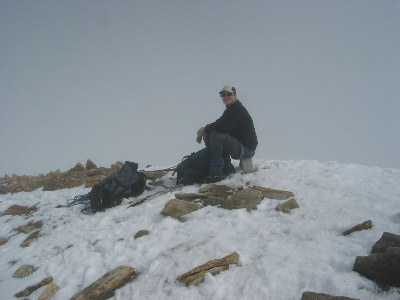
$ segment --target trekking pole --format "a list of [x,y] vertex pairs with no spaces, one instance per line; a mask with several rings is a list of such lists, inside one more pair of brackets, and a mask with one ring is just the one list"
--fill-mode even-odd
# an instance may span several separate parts
[[171,193],[178,190],[182,189],[185,186],[181,184],[173,187],[168,187],[163,185],[164,188],[166,188],[166,190],[156,192],[154,194],[143,197],[140,198],[132,202],[131,203],[127,208],[134,207],[146,201],[147,200],[155,198],[161,195],[162,195],[166,194],[170,192]]

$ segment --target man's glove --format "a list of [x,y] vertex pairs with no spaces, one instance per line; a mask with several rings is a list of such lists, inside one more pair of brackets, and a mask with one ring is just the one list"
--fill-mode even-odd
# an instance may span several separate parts
[[204,130],[204,127],[201,127],[197,132],[197,136],[196,140],[198,144],[199,143],[200,144],[202,140],[203,139],[205,143],[206,138],[206,134]]

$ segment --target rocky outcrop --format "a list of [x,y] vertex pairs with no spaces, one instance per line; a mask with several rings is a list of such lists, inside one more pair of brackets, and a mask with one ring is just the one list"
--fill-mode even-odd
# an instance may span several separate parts
[[214,276],[222,271],[229,269],[230,264],[238,264],[239,260],[239,254],[233,251],[233,253],[223,258],[209,261],[204,264],[193,269],[177,277],[177,280],[183,282],[188,286],[192,284],[196,285],[196,286],[200,284],[204,279],[207,273],[209,273]]
[[299,206],[295,198],[293,198],[285,202],[278,205],[275,209],[284,213],[289,213],[292,209],[297,208],[299,208]]
[[27,277],[33,273],[38,269],[34,267],[29,265],[23,265],[14,272],[13,277],[16,278],[23,278]]
[[183,220],[181,217],[192,212],[197,210],[203,208],[203,204],[193,203],[188,201],[177,199],[172,199],[166,203],[161,213],[167,216],[170,216],[177,219],[181,221]]
[[0,194],[13,193],[24,191],[29,192],[37,189],[43,187],[43,190],[48,191],[52,191],[60,189],[77,187],[85,184],[88,188],[100,183],[102,179],[122,168],[123,164],[122,162],[118,162],[109,168],[102,167],[98,168],[89,158],[86,163],[86,167],[81,163],[79,163],[73,168],[65,172],[58,170],[45,175],[41,174],[36,176],[30,176],[24,175],[20,176],[14,175],[0,178]]
[[352,233],[357,231],[366,230],[372,228],[372,222],[371,220],[367,220],[360,224],[359,224],[344,232],[341,234],[344,236],[350,235]]
[[30,296],[29,295],[38,289],[49,284],[53,281],[53,277],[49,277],[44,279],[39,283],[31,286],[29,286],[22,291],[14,295],[14,296],[18,298]]
[[341,296],[334,296],[326,294],[320,293],[316,293],[308,291],[307,291],[303,293],[302,296],[301,300],[360,300],[358,299]]
[[70,300],[102,300],[107,299],[113,296],[115,292],[115,290],[122,287],[129,282],[135,279],[139,275],[134,268],[126,266],[120,266],[104,275],[89,286],[83,290],[75,294]]
[[367,277],[368,279],[373,280],[382,287],[400,287],[400,236],[390,233],[384,233],[379,241],[373,246],[371,255],[367,256],[358,256],[355,261],[353,268],[353,271],[357,272],[361,275]]

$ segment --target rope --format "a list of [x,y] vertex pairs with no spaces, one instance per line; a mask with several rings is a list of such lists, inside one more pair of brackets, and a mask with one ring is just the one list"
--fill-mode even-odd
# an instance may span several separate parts
[[85,195],[80,195],[76,196],[72,199],[68,199],[66,205],[60,205],[56,206],[56,208],[60,208],[71,207],[79,204],[83,204],[84,206],[81,211],[82,213],[87,214],[91,214],[92,212],[90,205],[90,198],[89,194],[83,194]]

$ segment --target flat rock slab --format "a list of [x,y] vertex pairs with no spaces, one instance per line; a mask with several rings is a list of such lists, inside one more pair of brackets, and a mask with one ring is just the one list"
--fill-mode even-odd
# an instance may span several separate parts
[[232,210],[230,209],[239,209],[243,208],[252,209],[254,210],[257,209],[257,205],[262,201],[263,197],[262,193],[259,191],[252,189],[244,189],[227,198],[226,200],[223,200],[220,206],[221,206],[221,208]]
[[14,272],[13,277],[14,278],[24,278],[30,275],[36,271],[38,269],[33,266],[27,265],[23,265]]
[[268,188],[259,186],[255,186],[251,189],[254,189],[262,192],[263,196],[266,198],[278,200],[286,200],[294,197],[294,195],[292,192],[288,191],[279,190],[273,189]]
[[15,228],[13,228],[13,231],[18,231],[16,232],[28,234],[37,229],[38,229],[42,228],[43,224],[42,220],[37,222],[29,222],[28,224]]
[[192,212],[197,210],[203,208],[203,205],[200,204],[187,201],[178,199],[172,199],[166,203],[161,213],[167,216],[170,216],[179,220],[182,220],[181,217]]
[[374,253],[368,256],[357,256],[355,262],[352,270],[363,276],[378,283],[381,287],[400,287],[400,247],[388,247],[385,252],[379,253]]
[[52,277],[48,277],[48,278],[43,279],[40,283],[30,286],[26,288],[22,291],[14,295],[15,297],[19,298],[28,296],[35,291],[40,288],[49,284],[53,281],[53,279]]
[[214,183],[210,184],[208,184],[208,185],[200,189],[199,188],[199,193],[204,193],[209,195],[210,196],[216,197],[227,198],[235,193],[233,189],[233,188],[230,187],[225,185],[218,185]]
[[334,296],[326,294],[320,293],[316,293],[308,291],[307,291],[303,293],[302,296],[301,300],[358,300],[360,299],[351,298],[343,296]]
[[145,171],[143,172],[147,179],[153,179],[151,180],[158,179],[164,176],[169,173],[164,171],[160,172],[153,172],[149,171]]
[[7,243],[8,239],[9,240],[8,236],[7,238],[0,237],[0,246],[5,245],[3,244]]
[[13,216],[20,215],[27,215],[38,210],[39,209],[35,206],[30,207],[17,205],[16,204],[11,206],[5,211],[0,213],[0,217],[2,216],[9,215]]
[[113,296],[115,292],[115,290],[122,287],[139,276],[136,272],[134,268],[126,266],[121,266],[107,273],[89,286],[83,290],[74,295],[70,300],[102,300],[107,299]]
[[359,224],[344,232],[341,234],[344,236],[350,235],[352,233],[357,231],[366,230],[372,228],[372,222],[371,220],[367,220],[360,224]]
[[30,234],[20,245],[20,247],[24,247],[23,248],[30,246],[30,244],[39,238],[39,234],[40,230],[36,231]]
[[373,245],[371,253],[382,253],[386,251],[388,247],[400,247],[400,235],[395,234],[387,232],[384,232],[380,239]]
[[295,208],[299,208],[299,206],[297,202],[294,198],[291,199],[285,202],[278,205],[275,209],[284,213],[289,213],[290,211],[291,210]]
[[235,252],[223,258],[209,261],[204,264],[193,269],[177,277],[177,280],[183,282],[188,286],[192,284],[196,285],[196,286],[200,284],[204,279],[206,274],[209,273],[212,275],[215,275],[221,272],[221,271],[229,269],[229,264],[238,264],[239,260],[239,254]]
[[56,284],[52,283],[50,283],[39,297],[38,300],[50,300],[55,294],[58,290],[59,288]]

